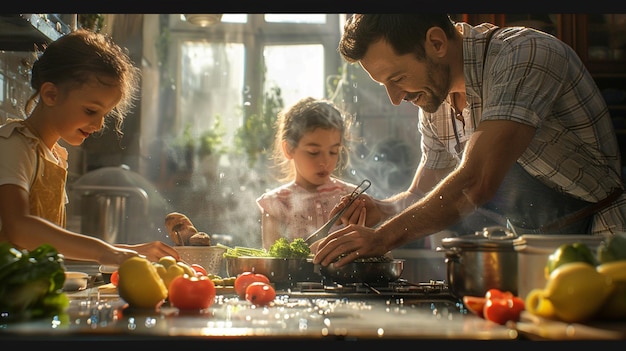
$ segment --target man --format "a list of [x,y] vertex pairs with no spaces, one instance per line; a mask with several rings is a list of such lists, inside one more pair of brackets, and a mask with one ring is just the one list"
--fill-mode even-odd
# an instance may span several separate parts
[[[348,19],[338,50],[346,61],[353,63],[358,62],[371,78],[385,87],[393,105],[407,101],[419,107],[418,127],[421,134],[422,158],[409,189],[389,199],[366,202],[368,225],[373,219],[388,219],[374,228],[353,224],[332,233],[320,243],[314,262],[327,265],[341,257],[335,264],[341,266],[361,256],[378,256],[409,242],[449,228],[460,234],[479,230],[488,225],[511,225],[519,233],[615,234],[625,231],[626,204],[621,177],[620,152],[607,107],[593,79],[573,50],[555,37],[530,28],[498,28],[491,24],[472,26],[466,23],[453,23],[447,15],[419,14],[392,15],[358,14]],[[342,221],[355,223],[356,203],[342,216]]]

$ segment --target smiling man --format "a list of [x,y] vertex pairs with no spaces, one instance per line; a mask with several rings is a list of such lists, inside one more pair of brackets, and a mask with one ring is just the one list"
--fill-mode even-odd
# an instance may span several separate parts
[[[466,23],[454,23],[446,14],[356,14],[347,21],[338,50],[346,61],[360,64],[373,80],[384,86],[393,105],[407,101],[418,107],[418,128],[421,135],[422,157],[409,190],[367,207],[367,216],[382,217],[384,221],[375,227],[350,225],[329,235],[320,245],[313,262],[326,265],[345,254],[336,264],[343,265],[360,256],[376,256],[412,241],[446,229],[462,234],[472,233],[486,226],[511,224],[521,233],[613,234],[625,231],[626,205],[621,177],[620,152],[607,107],[593,79],[573,50],[554,36],[529,28],[520,27],[500,28],[488,23],[472,26]],[[344,219],[351,217],[356,207],[343,213]]]

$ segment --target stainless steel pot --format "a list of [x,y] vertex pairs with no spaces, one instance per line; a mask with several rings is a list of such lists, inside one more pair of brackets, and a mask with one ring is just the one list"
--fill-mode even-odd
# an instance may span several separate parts
[[341,284],[360,283],[364,283],[372,285],[385,285],[391,282],[397,281],[400,277],[403,271],[405,259],[393,259],[390,261],[363,261],[357,260],[340,267],[336,267],[333,262],[327,266],[323,266],[319,265],[319,271],[323,278],[330,279],[335,282]]
[[315,280],[316,275],[320,281],[319,275],[314,272],[314,266],[311,260],[305,259],[297,259],[266,257],[226,257],[226,271],[229,276],[233,277],[245,272],[250,272],[263,274],[267,276],[272,283],[283,283],[290,282],[295,283],[301,281]]
[[448,286],[451,292],[456,296],[461,298],[466,295],[475,296],[484,296],[489,289],[496,288],[505,291],[509,291],[514,294],[518,294],[518,257],[513,245],[513,241],[517,236],[506,228],[497,226],[487,227],[473,235],[468,235],[442,239],[442,247],[436,250],[445,252]]

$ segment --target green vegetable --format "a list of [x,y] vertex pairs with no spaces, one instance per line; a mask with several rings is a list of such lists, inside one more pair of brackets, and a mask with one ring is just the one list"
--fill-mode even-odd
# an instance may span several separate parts
[[221,246],[227,248],[223,255],[224,258],[233,257],[266,257],[289,258],[308,258],[311,253],[310,248],[302,238],[297,238],[290,242],[285,237],[277,239],[268,250],[263,249],[237,246],[233,248]]
[[622,260],[626,260],[626,237],[619,235],[613,235],[602,242],[599,246],[597,251],[598,259],[600,263],[605,263],[609,262]]
[[583,243],[572,243],[570,244],[564,244],[558,247],[556,251],[550,255],[546,267],[546,275],[548,275],[558,267],[566,263],[575,262],[584,262],[593,266],[597,266],[597,261],[588,246]]
[[310,248],[302,238],[297,238],[290,242],[286,238],[282,237],[273,243],[269,250],[270,257],[289,258],[307,258],[311,252],[310,253]]
[[63,256],[52,246],[45,244],[30,252],[14,248],[10,243],[2,242],[0,246],[0,315],[2,315],[2,321],[11,321],[47,317],[64,313],[69,306],[69,299],[62,289],[65,281],[65,270]]
[[224,251],[223,257],[227,258],[230,257],[269,257],[269,253],[266,250],[262,249],[246,247],[236,246],[232,248],[228,246],[225,252]]

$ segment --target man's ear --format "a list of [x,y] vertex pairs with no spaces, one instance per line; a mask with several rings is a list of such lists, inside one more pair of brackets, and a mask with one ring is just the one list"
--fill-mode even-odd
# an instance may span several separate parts
[[426,38],[424,43],[426,54],[432,57],[440,58],[446,56],[449,41],[445,33],[442,28],[438,27],[431,27],[426,34]]
[[57,86],[53,83],[49,82],[44,82],[40,88],[40,98],[42,103],[49,106],[54,105],[57,101],[59,93]]

